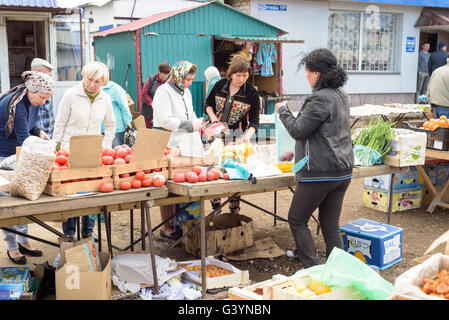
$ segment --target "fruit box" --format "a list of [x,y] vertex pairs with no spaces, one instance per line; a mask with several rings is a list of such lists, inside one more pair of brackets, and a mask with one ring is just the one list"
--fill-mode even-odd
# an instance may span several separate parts
[[[393,197],[392,212],[396,212],[403,211],[420,208],[422,204],[422,187],[408,189],[394,190]],[[383,189],[378,189],[364,186],[362,187],[363,197],[362,201],[365,207],[387,213],[390,200],[390,191]]]
[[[294,276],[282,279],[264,285],[263,299],[266,300],[366,300],[367,298],[364,294],[352,286],[346,287],[329,286],[331,291],[323,294],[317,295],[314,292],[307,288],[307,283],[312,279],[308,276]],[[300,293],[295,289],[295,285],[301,287],[302,292]],[[306,292],[310,293],[308,295],[302,294]]]
[[426,147],[430,149],[434,149],[442,151],[446,151],[449,150],[449,128],[443,127],[439,127],[435,130],[429,130],[421,128],[424,122],[425,121],[409,121],[404,123],[404,128],[406,128],[418,132],[426,134],[427,138]]
[[436,186],[443,185],[445,181],[449,174],[449,164],[447,163],[431,163],[426,165],[425,164],[424,169],[428,176],[431,182]]
[[0,300],[18,300],[22,294],[26,292],[29,288],[30,272],[29,267],[0,267]]
[[273,278],[265,281],[259,282],[243,288],[237,287],[230,288],[228,291],[228,296],[229,300],[263,300],[263,290],[266,285],[270,284],[275,281],[286,278],[286,276],[278,274],[273,276]]
[[344,250],[358,258],[372,267],[382,270],[402,261],[402,248],[403,244],[402,233],[402,228],[361,218],[357,220],[340,227],[341,234],[343,238]]
[[[422,187],[424,186],[423,180],[415,169],[415,171],[411,171],[404,173],[399,173],[395,174],[393,189],[396,190],[410,189]],[[373,188],[385,190],[389,191],[391,187],[391,175],[383,175],[379,176],[367,177],[363,179],[363,186]]]
[[183,173],[189,171],[191,171],[194,166],[198,166],[207,167],[216,165],[218,162],[218,158],[215,156],[191,157],[186,157],[183,156],[179,157],[172,157],[168,158],[168,178],[171,179],[178,173]]
[[52,171],[43,193],[54,196],[62,196],[70,194],[75,194],[81,192],[97,192],[100,184],[104,182],[113,182],[112,176],[113,174],[112,167],[106,166],[93,168],[71,168],[64,170],[60,170]]
[[[232,272],[231,274],[227,275],[211,277],[206,277],[206,289],[212,289],[230,287],[249,284],[249,272],[246,270],[243,271],[236,268],[229,263],[224,262],[214,258],[205,258],[206,265],[214,265]],[[196,284],[199,286],[201,286],[202,277],[199,269],[195,271],[187,271],[182,274],[183,278]],[[180,262],[177,264],[185,268],[197,266],[201,267],[201,260],[196,260],[192,261],[188,261]]]
[[425,132],[416,132],[411,130],[401,129],[394,129],[394,136],[391,143],[392,144],[392,148],[388,154],[383,157],[383,163],[396,167],[400,167],[416,165],[424,165],[425,160],[427,137]]
[[159,160],[150,160],[131,162],[127,164],[119,165],[115,165],[111,166],[112,168],[113,181],[115,189],[119,189],[120,183],[124,181],[132,182],[135,178],[134,176],[137,171],[145,171],[145,178],[152,178],[156,173],[163,176],[166,180],[168,177],[168,159],[161,159]]

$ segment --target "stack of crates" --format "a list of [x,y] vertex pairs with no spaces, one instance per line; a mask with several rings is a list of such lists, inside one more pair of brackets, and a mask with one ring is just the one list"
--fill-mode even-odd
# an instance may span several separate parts
[[[437,189],[441,188],[449,174],[449,163],[438,161],[434,161],[436,162],[429,163],[423,166],[425,171],[433,185],[435,185]],[[424,186],[423,189],[423,197],[422,204],[425,206],[429,206],[432,200],[432,196],[429,190]]]
[[[420,208],[422,204],[423,190],[423,180],[419,175],[415,167],[410,167],[410,171],[405,173],[395,173],[393,195],[392,212],[402,211]],[[388,211],[390,200],[391,175],[383,175],[381,176],[377,176],[364,178],[363,183],[363,205],[366,207],[383,212],[387,213]]]

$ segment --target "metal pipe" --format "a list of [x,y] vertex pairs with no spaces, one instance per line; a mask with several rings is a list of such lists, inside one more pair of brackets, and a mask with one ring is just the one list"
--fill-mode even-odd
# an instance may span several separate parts
[[16,234],[20,236],[35,240],[36,241],[42,242],[52,246],[58,247],[58,248],[60,247],[59,244],[56,244],[52,242],[39,238],[32,236],[28,234],[17,231],[13,229],[11,229],[7,227],[2,227],[1,229],[8,232]]
[[80,30],[80,69],[84,68],[83,67],[83,62],[84,64],[83,57],[83,38],[82,15],[82,8],[79,8],[79,12]]
[[[149,232],[148,239],[149,237],[149,246],[151,261],[152,267],[153,281],[155,294],[157,295],[159,292],[158,280],[157,275],[157,268],[155,259],[155,255],[154,251],[153,242],[152,232]],[[140,205],[144,207],[145,214],[146,216],[147,226],[148,230],[152,230],[150,212],[150,208],[149,201],[143,201]]]
[[60,237],[64,237],[64,234],[48,225],[33,216],[28,216],[26,217],[35,223],[39,225],[53,233],[59,236]]

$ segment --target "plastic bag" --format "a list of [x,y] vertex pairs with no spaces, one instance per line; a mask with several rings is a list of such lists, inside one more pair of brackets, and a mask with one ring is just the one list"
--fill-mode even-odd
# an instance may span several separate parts
[[286,129],[282,122],[279,118],[279,114],[275,113],[275,135],[277,147],[277,157],[278,162],[287,162],[294,163],[294,159],[296,142],[290,135]]
[[[178,203],[175,207],[175,211],[178,213],[175,215],[174,222],[174,231],[182,235],[183,234],[182,227],[182,222],[194,219],[196,219],[200,218],[200,202],[190,202],[189,206],[187,207],[186,208],[187,203],[179,204]],[[183,208],[185,208],[181,211],[179,211]]]
[[229,174],[230,180],[248,180],[251,178],[251,174],[242,166],[237,164],[234,160],[229,159],[225,159],[221,167],[225,168],[227,173]]
[[16,169],[11,182],[11,196],[20,196],[33,201],[38,199],[44,190],[48,180],[56,157],[54,151],[56,147],[56,143],[52,141],[39,138],[34,136],[29,136],[24,142],[21,148],[20,154],[16,165]]
[[377,163],[378,164],[382,164],[382,156],[378,151],[362,145],[354,145],[354,155],[356,159],[357,159],[361,166],[372,166]]
[[132,128],[128,127],[127,128],[124,135],[124,143],[131,147],[135,144],[137,136],[138,131]]
[[15,170],[16,162],[16,156],[15,154],[6,158],[2,161],[0,163],[0,169],[3,170]]
[[328,258],[326,263],[323,268],[320,280],[329,285],[334,285],[344,287],[353,286],[367,296],[369,300],[386,300],[391,296],[393,288],[392,284],[381,277],[377,272],[360,260],[347,252],[338,248],[334,248]]

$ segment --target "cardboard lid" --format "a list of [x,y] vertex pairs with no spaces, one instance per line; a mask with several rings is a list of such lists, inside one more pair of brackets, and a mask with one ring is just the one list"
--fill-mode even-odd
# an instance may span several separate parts
[[72,168],[81,168],[100,167],[101,163],[102,145],[103,139],[103,135],[81,135],[79,136],[72,136],[70,139],[70,155],[68,159],[69,167]]
[[141,128],[138,132],[132,156],[130,163],[141,161],[150,160],[157,160],[162,159],[170,137],[170,132],[161,130]]
[[146,129],[146,125],[144,116],[141,115],[137,117],[132,121],[132,125],[135,130],[144,129]]

